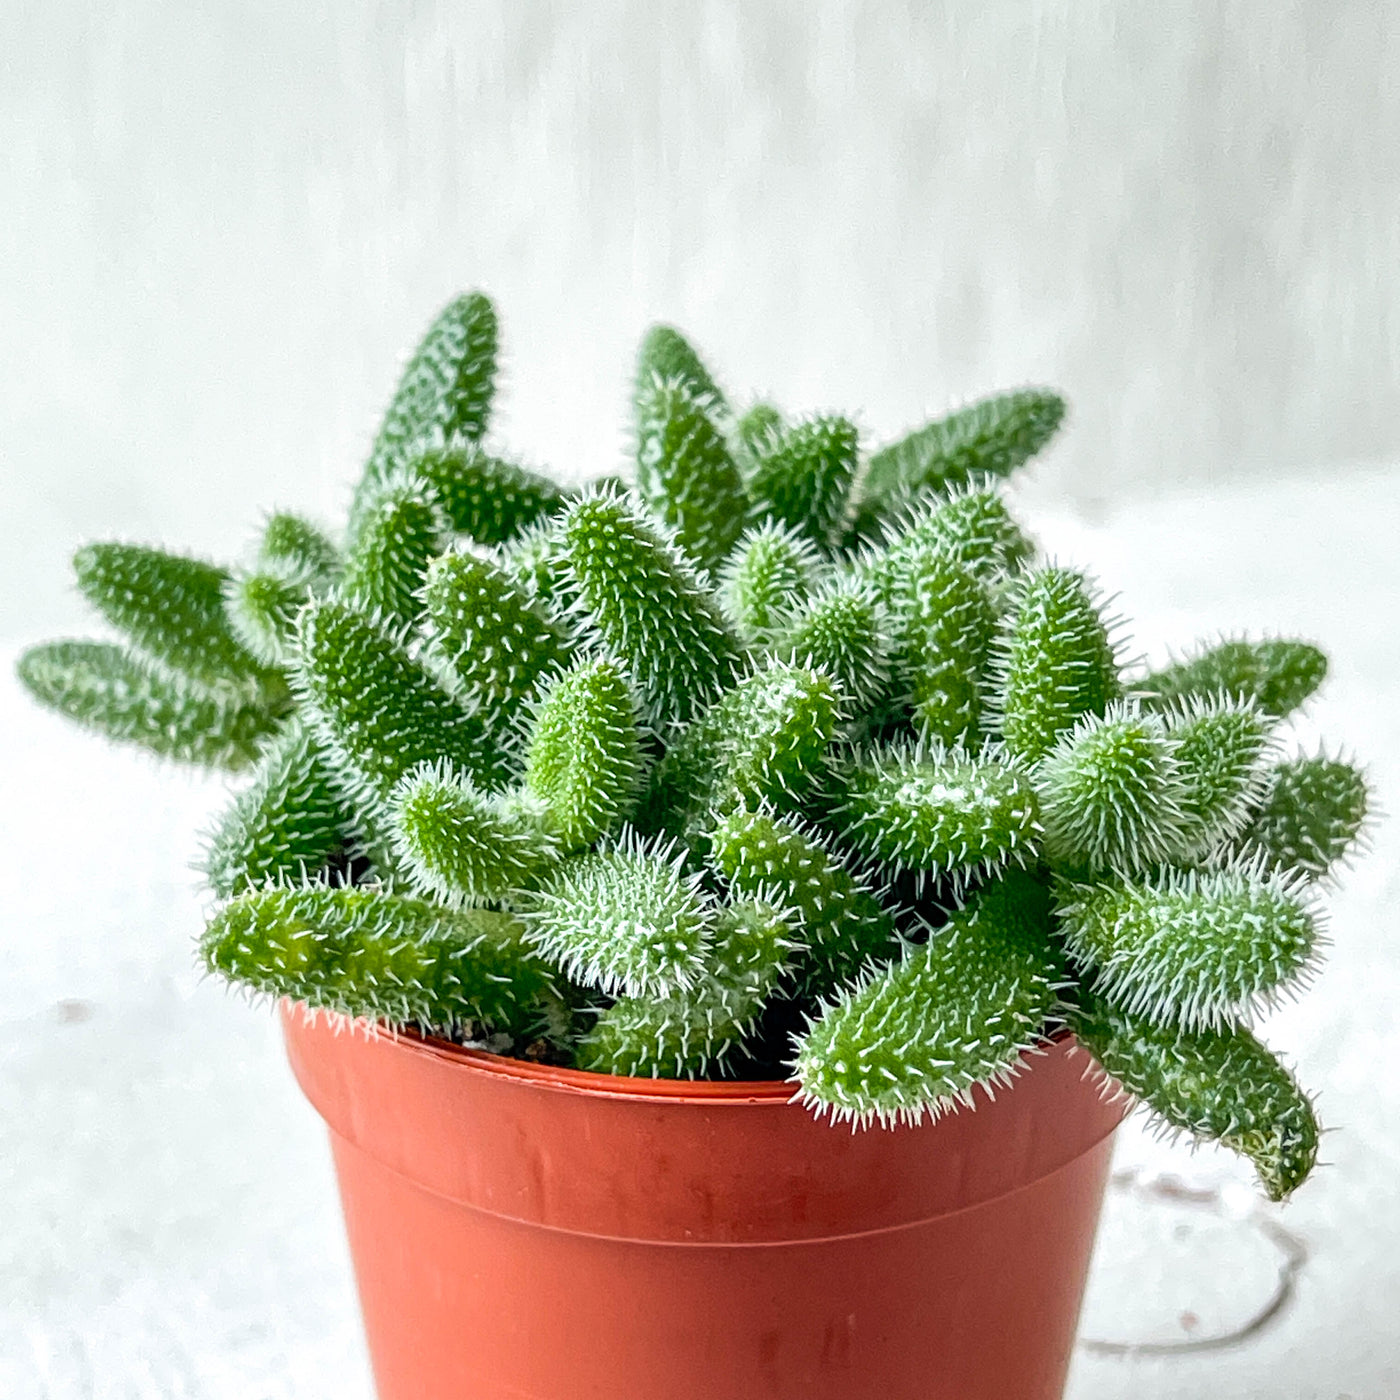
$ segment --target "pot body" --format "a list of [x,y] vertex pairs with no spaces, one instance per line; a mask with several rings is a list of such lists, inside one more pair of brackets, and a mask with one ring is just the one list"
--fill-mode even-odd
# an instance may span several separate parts
[[1061,1395],[1121,1104],[1104,1102],[1066,1039],[1029,1058],[1012,1087],[933,1123],[856,1131],[816,1120],[782,1084],[666,1083],[543,1068],[417,1038],[348,1030],[283,1007],[288,1053],[300,1085],[328,1123],[380,1400],[905,1400],[1053,1400]]

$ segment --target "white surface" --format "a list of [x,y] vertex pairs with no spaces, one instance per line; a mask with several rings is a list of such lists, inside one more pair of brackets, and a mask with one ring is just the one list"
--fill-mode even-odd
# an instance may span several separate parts
[[[187,862],[221,784],[183,777],[88,738],[30,707],[8,679],[0,693],[6,798],[0,810],[0,1252],[0,1394],[19,1400],[236,1400],[370,1395],[329,1162],[319,1123],[292,1085],[270,1018],[196,978],[190,949],[202,912]],[[1400,823],[1388,823],[1333,904],[1333,957],[1314,991],[1267,1030],[1320,1096],[1329,1165],[1283,1211],[1259,1207],[1235,1161],[1124,1133],[1118,1165],[1223,1190],[1222,1215],[1122,1196],[1112,1198],[1086,1310],[1084,1335],[1113,1342],[1182,1341],[1239,1325],[1269,1294],[1280,1258],[1258,1221],[1277,1221],[1307,1249],[1293,1302],[1274,1323],[1238,1347],[1208,1354],[1121,1360],[1080,1352],[1070,1388],[1071,1400],[1196,1400],[1205,1395],[1281,1400],[1383,1400],[1400,1392],[1400,1080],[1395,1071],[1396,1006],[1400,1003]],[[1394,472],[1126,508],[1097,529],[1064,518],[1034,521],[1048,549],[1099,571],[1154,656],[1167,640],[1234,627],[1302,633],[1327,642],[1334,673],[1307,726],[1344,740],[1368,759],[1383,804],[1400,808],[1400,475]]]
[[1024,381],[1051,382],[1070,394],[1076,429],[1040,470],[1049,491],[1083,501],[1179,483],[1400,456],[1400,237],[1394,155],[1400,141],[1400,8],[1386,0],[1167,0],[820,0],[59,0],[0,3],[0,489],[13,529],[0,575],[0,628],[70,626],[79,609],[64,593],[66,555],[83,535],[146,536],[228,556],[274,502],[336,515],[394,379],[397,358],[451,292],[484,285],[502,306],[509,372],[501,438],[567,474],[610,469],[619,448],[626,379],[641,328],[661,317],[689,328],[731,387],[768,389],[794,409],[858,410],[873,439],[965,398]]

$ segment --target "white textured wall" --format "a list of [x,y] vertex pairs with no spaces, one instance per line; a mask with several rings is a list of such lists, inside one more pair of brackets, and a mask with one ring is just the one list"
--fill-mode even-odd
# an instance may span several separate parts
[[1035,486],[1083,503],[1239,473],[1311,471],[1400,459],[1400,9],[1384,0],[907,3],[570,0],[569,4],[311,0],[9,0],[0,10],[0,457],[8,537],[0,631],[37,633],[81,616],[65,588],[66,556],[78,537],[113,533],[232,551],[265,503],[338,510],[405,348],[444,297],[468,283],[490,289],[503,309],[510,365],[500,431],[517,448],[568,473],[607,468],[622,448],[624,381],[637,334],[655,317],[687,326],[733,385],[767,388],[792,406],[858,409],[871,433],[894,430],[963,397],[1025,380],[1056,382],[1071,394],[1075,419]]

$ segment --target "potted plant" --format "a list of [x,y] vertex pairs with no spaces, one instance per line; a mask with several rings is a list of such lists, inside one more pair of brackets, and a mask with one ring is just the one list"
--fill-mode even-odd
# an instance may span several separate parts
[[533,1397],[1055,1397],[1061,1391],[1115,1124],[1132,1096],[1171,1129],[1223,1142],[1250,1158],[1269,1197],[1285,1199],[1313,1169],[1319,1130],[1308,1098],[1246,1023],[1306,980],[1319,955],[1319,891],[1366,824],[1367,783],[1346,760],[1283,752],[1282,727],[1324,678],[1324,656],[1304,641],[1227,639],[1152,671],[1126,664],[1117,626],[1083,572],[1040,559],[998,489],[1059,427],[1063,401],[1037,389],[986,399],[865,456],[852,421],[732,403],[679,332],[658,326],[642,342],[635,383],[636,472],[571,491],[486,447],[498,334],[492,303],[474,292],[444,309],[404,371],[338,541],[288,512],[266,519],[253,557],[233,569],[134,545],[90,544],[74,560],[81,590],[125,640],[52,642],[26,652],[19,673],[39,700],[103,733],[177,759],[250,774],[209,837],[202,867],[217,905],[199,946],[206,967],[280,1004],[293,1069],[329,1125],[380,1393]]

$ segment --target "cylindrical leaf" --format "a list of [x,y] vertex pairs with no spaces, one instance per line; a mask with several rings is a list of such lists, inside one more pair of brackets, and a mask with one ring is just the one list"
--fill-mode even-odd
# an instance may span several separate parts
[[209,970],[267,996],[293,998],[308,1006],[400,1026],[412,1023],[448,1035],[477,1021],[514,1031],[527,1027],[551,988],[549,974],[524,942],[520,924],[508,915],[477,909],[453,910],[371,888],[312,886],[261,890],[239,896],[215,916],[202,936],[201,953]]
[[1149,1018],[1124,1011],[1098,997],[1086,996],[1072,1020],[1077,1036],[1111,1078],[1154,1110],[1166,1123],[1202,1141],[1218,1141],[1251,1160],[1271,1201],[1284,1200],[1307,1178],[1316,1161],[1320,1131],[1310,1102],[1278,1059],[1246,1029],[1234,1024],[1194,1031],[1160,1025]]
[[302,880],[319,876],[331,861],[344,853],[353,842],[354,816],[334,786],[319,748],[301,723],[294,721],[269,749],[250,784],[233,801],[214,827],[202,863],[210,890],[221,899],[250,888],[291,879]]
[[310,722],[340,767],[336,780],[372,803],[386,798],[395,783],[419,763],[443,759],[453,762],[484,788],[497,787],[505,775],[504,759],[489,738],[479,715],[467,713],[429,677],[420,664],[399,644],[352,607],[337,599],[308,604],[299,622],[296,679]]
[[1094,985],[1126,1010],[1190,1027],[1220,1025],[1267,1001],[1309,971],[1318,941],[1318,916],[1311,899],[1296,881],[1240,868],[1207,871],[1171,870],[1156,878],[1065,887],[1059,901],[1060,928],[1070,954],[1093,975]]
[[543,802],[549,823],[566,850],[575,851],[610,833],[630,815],[639,791],[643,766],[634,699],[628,679],[619,664],[608,657],[583,663],[556,680],[535,713],[528,744],[525,772],[526,787]]
[[686,875],[674,847],[650,848],[643,846],[580,855],[563,862],[534,898],[525,917],[535,948],[575,979],[614,994],[634,996],[667,996],[693,988],[703,975],[712,938],[713,908],[696,875]]
[[629,499],[606,491],[585,497],[570,508],[561,524],[567,563],[578,598],[577,608],[605,645],[629,667],[649,722],[659,727],[683,723],[703,711],[738,676],[741,657],[736,639],[729,633],[717,605],[672,544],[661,538]]
[[990,759],[973,759],[959,753],[922,752],[916,748],[880,748],[842,774],[844,795],[831,816],[836,826],[856,848],[899,871],[920,872],[931,879],[946,875],[962,880],[1032,859],[1041,836],[1035,792],[1025,775],[1015,767]]
[[915,1122],[970,1101],[971,1088],[1010,1078],[1022,1053],[1034,1046],[1057,1004],[1064,973],[1049,933],[1048,902],[1044,889],[1024,873],[1014,872],[984,889],[943,927],[931,930],[927,943],[908,949],[903,957],[826,1006],[799,1045],[794,1068],[805,1103],[838,1119]]
[[155,673],[119,645],[93,641],[60,641],[33,646],[20,657],[17,670],[21,682],[41,704],[117,742],[134,744],[172,760],[235,771],[251,767],[259,758],[261,742],[279,727],[281,713],[237,698],[197,692],[164,673]]

